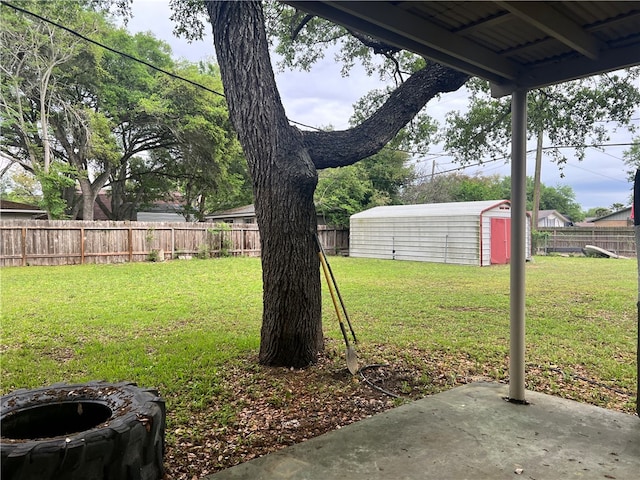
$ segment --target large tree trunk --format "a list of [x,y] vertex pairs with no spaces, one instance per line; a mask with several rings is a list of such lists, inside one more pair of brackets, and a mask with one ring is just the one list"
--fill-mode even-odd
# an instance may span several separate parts
[[367,120],[357,127],[346,131],[326,132],[302,132],[289,125],[276,85],[270,60],[261,4],[257,1],[206,2],[213,29],[216,52],[231,118],[239,137],[252,175],[257,219],[261,235],[263,279],[263,319],[260,350],[260,362],[267,365],[303,367],[316,361],[318,352],[322,349],[322,336],[319,261],[314,237],[317,227],[313,196],[317,181],[316,168],[349,165],[378,152],[429,100],[439,93],[458,89],[468,79],[467,75],[433,63],[415,74],[393,93],[385,104]]
[[84,170],[85,175],[79,176],[79,183],[81,188],[82,204],[82,219],[86,221],[94,221],[94,207],[97,196],[108,180],[110,171],[110,166],[105,166],[106,170],[99,175],[92,183],[88,176],[88,172]]
[[92,190],[90,180],[87,178],[79,178],[82,202],[82,220],[87,221],[94,221],[94,210],[95,196]]
[[207,5],[213,26],[215,46],[230,113],[246,156],[253,181],[257,222],[260,227],[263,277],[263,318],[259,361],[265,365],[303,367],[315,362],[323,344],[321,314],[319,263],[314,237],[317,226],[313,196],[317,180],[317,172],[304,146],[301,132],[289,125],[277,89],[269,55],[262,10],[259,2],[212,2]]

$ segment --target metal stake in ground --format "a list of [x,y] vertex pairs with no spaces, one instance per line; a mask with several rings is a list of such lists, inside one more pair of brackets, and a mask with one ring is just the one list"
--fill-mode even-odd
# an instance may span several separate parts
[[638,287],[637,310],[638,319],[637,324],[637,378],[636,401],[636,410],[639,416],[640,414],[640,169],[637,169],[634,181],[634,196],[632,209],[633,213],[636,249],[636,255],[638,266]]

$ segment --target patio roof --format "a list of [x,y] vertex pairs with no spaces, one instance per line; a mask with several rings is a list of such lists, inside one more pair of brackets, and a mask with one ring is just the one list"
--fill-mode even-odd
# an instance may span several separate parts
[[496,95],[510,94],[516,89],[528,90],[640,64],[640,1],[559,1],[555,2],[487,1],[336,1],[288,1],[296,8],[331,20],[348,28],[368,34],[397,47],[412,51],[443,64],[490,81]]

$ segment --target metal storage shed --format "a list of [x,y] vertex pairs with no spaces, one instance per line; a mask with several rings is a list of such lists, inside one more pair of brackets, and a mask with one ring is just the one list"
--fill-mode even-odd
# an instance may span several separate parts
[[[509,263],[511,256],[511,210],[509,200],[464,202],[376,207],[350,216],[350,256],[359,257],[418,261],[483,266]],[[530,257],[530,220],[526,216],[526,256]]]

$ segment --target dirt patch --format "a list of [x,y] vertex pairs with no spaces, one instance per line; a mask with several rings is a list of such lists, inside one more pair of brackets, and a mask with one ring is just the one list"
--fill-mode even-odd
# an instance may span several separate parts
[[[206,407],[190,415],[188,423],[179,425],[175,412],[168,412],[170,426],[165,462],[168,480],[197,480],[204,476],[345,426],[404,403],[460,385],[476,381],[506,381],[508,359],[480,364],[464,354],[425,351],[411,348],[396,349],[379,345],[357,347],[363,375],[351,376],[345,367],[344,346],[329,340],[325,352],[316,365],[300,370],[260,367],[256,358],[247,358],[230,368],[225,377],[226,392]],[[614,391],[592,379],[588,381],[569,375],[557,366],[527,368],[527,388],[631,413],[633,396],[628,392]],[[578,376],[586,378],[587,373],[581,370]]]

